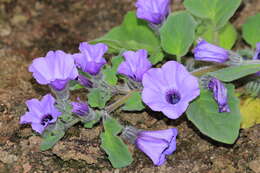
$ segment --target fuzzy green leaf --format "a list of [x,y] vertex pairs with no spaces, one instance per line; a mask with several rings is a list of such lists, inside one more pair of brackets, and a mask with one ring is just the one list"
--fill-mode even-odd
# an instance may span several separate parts
[[233,66],[229,67],[216,71],[208,73],[210,75],[215,77],[220,80],[226,82],[230,82],[239,79],[248,75],[253,74],[259,71],[260,67],[260,64],[245,64],[247,65]]
[[123,127],[114,119],[110,117],[108,117],[104,122],[104,124],[105,132],[101,134],[101,146],[105,151],[108,155],[110,157],[108,157],[110,161],[114,168],[121,168],[126,166],[132,163],[133,159],[130,152],[129,153],[128,148],[121,139],[117,136],[116,135],[121,132],[121,131]]
[[250,16],[243,25],[242,28],[242,33],[243,37],[247,43],[248,43],[254,48],[256,47],[256,43],[260,42],[260,13],[258,13],[254,16]]
[[121,168],[129,165],[132,163],[133,159],[130,152],[129,152],[127,147],[121,139],[117,136],[115,136],[108,132],[105,132],[101,134],[101,148],[108,154],[108,158],[115,169],[116,168]]
[[220,113],[218,111],[218,106],[216,102],[213,98],[213,93],[208,90],[202,89],[199,97],[195,101],[191,103],[186,112],[189,120],[193,122],[198,129],[204,134],[217,141],[229,144],[233,144],[237,138],[239,133],[240,125],[241,118],[239,108],[239,99],[235,95],[234,91],[234,87],[232,84],[226,85],[228,92],[228,103],[232,112],[228,112]]
[[100,108],[100,109],[104,108],[107,102],[108,101],[109,101],[111,97],[111,93],[98,88],[95,88],[91,90],[90,91],[87,96],[88,98],[88,104],[92,107]]
[[189,12],[198,17],[211,20],[212,24],[213,22],[216,28],[222,28],[234,14],[235,12],[238,8],[241,3],[241,0],[184,0],[184,5]]
[[140,111],[144,109],[145,108],[142,102],[142,100],[140,92],[133,92],[129,99],[127,100],[125,104],[122,108],[123,110],[128,111]]
[[187,53],[195,38],[195,32],[196,26],[197,24],[193,18],[188,12],[184,11],[180,12],[173,13],[169,16],[164,24],[161,28],[160,30],[161,42],[162,47],[167,53],[175,55],[179,57],[183,56]]
[[[218,31],[215,32],[218,32],[218,36],[219,46],[224,48],[227,49],[231,49],[235,43],[237,38],[237,32],[234,26],[230,23],[228,23],[222,28]],[[202,26],[205,31],[200,37],[201,37],[207,41],[214,44],[214,28],[212,26],[208,25],[206,27]]]
[[41,145],[40,144],[40,149],[41,151],[45,151],[52,148],[65,134],[65,128],[64,124],[60,121],[58,120],[55,124],[51,125],[44,131]]
[[161,54],[160,44],[159,39],[149,26],[147,22],[143,20],[138,19],[136,16],[135,12],[128,12],[124,18],[124,19],[123,23],[119,26],[116,27],[109,31],[106,35],[91,42],[94,43],[100,42],[105,43],[109,46],[110,50],[111,50],[115,53],[119,53],[122,49],[131,50],[146,49],[152,57],[157,56],[157,54]]
[[110,132],[112,135],[116,135],[120,133],[121,132],[123,128],[121,124],[116,120],[110,117],[104,121],[104,128],[106,132]]

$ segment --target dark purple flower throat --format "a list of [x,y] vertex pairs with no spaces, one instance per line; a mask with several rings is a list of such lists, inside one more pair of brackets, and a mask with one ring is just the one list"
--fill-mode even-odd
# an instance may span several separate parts
[[47,124],[53,119],[52,115],[48,114],[44,116],[43,117],[41,121],[41,125],[45,126]]
[[166,95],[166,101],[171,104],[174,105],[178,103],[180,101],[181,97],[178,91],[175,90],[171,90],[167,92]]

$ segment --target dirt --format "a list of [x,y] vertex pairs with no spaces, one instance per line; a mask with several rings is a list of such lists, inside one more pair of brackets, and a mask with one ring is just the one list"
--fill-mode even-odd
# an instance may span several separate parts
[[[20,116],[26,111],[25,100],[33,98],[38,98],[50,91],[47,87],[38,85],[27,70],[28,66],[34,58],[43,56],[49,50],[61,49],[67,52],[77,52],[77,47],[80,42],[94,39],[101,36],[115,26],[121,23],[123,16],[127,11],[135,9],[134,4],[135,0],[26,0],[0,0],[0,7],[0,122],[0,172],[6,173],[57,172],[101,172],[105,173],[116,172],[125,172],[148,173],[159,172],[166,173],[170,172],[179,173],[260,173],[260,124],[246,130],[242,130],[238,139],[234,145],[226,145],[215,142],[204,136],[183,116],[180,120],[174,121],[163,118],[162,114],[148,111],[136,114],[117,112],[115,116],[125,123],[145,129],[162,129],[176,127],[180,130],[177,142],[177,151],[167,159],[167,163],[160,167],[155,167],[149,159],[132,145],[128,148],[133,152],[134,162],[128,167],[121,169],[113,169],[104,152],[99,147],[100,143],[99,136],[102,130],[100,126],[90,129],[84,129],[80,124],[69,130],[64,139],[57,144],[52,150],[44,152],[39,151],[40,137],[31,130],[30,126],[19,125]],[[260,0],[244,0],[243,4],[231,21],[239,28],[247,17],[260,11]],[[182,9],[181,0],[173,0],[172,9],[177,10]],[[248,46],[240,39],[237,46],[242,47]]]

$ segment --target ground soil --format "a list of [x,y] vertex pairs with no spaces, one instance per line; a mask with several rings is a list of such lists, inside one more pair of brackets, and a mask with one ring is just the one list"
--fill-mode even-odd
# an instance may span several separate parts
[[[148,173],[159,172],[166,173],[170,172],[179,173],[260,173],[260,126],[258,125],[246,130],[241,130],[240,137],[234,145],[224,145],[213,141],[199,133],[196,129],[184,116],[176,121],[166,119],[159,113],[144,112],[136,114],[118,112],[114,115],[124,123],[128,123],[143,129],[162,129],[176,127],[180,130],[177,143],[177,151],[167,159],[167,163],[160,167],[155,167],[147,157],[133,146],[128,147],[133,152],[134,162],[129,167],[121,169],[113,169],[107,159],[105,154],[99,147],[100,141],[98,137],[102,130],[100,126],[90,129],[85,129],[78,125],[70,129],[64,139],[51,150],[42,153],[39,149],[40,137],[31,130],[30,126],[23,126],[19,125],[20,116],[26,112],[25,100],[33,98],[38,98],[50,91],[47,87],[38,85],[27,70],[33,58],[43,56],[47,51],[59,49],[73,53],[78,51],[77,47],[80,42],[94,39],[101,36],[113,27],[121,23],[124,14],[128,11],[134,9],[134,0],[0,0],[0,127],[0,172],[6,173],[59,172],[101,172],[105,173],[114,172],[125,172]],[[260,11],[260,0],[244,0],[239,10],[232,19],[239,31],[242,24],[247,17]],[[184,9],[180,0],[173,0],[172,10]],[[237,47],[247,47],[240,38]]]

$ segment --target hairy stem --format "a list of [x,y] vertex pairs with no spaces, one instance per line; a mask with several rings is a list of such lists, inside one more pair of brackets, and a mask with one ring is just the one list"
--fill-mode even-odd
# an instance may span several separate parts
[[181,57],[179,56],[176,57],[177,62],[181,63]]
[[226,67],[225,65],[211,65],[213,66],[208,66],[197,69],[191,72],[192,74],[193,75],[199,77],[209,72],[212,72],[220,69]]
[[106,111],[108,114],[119,108],[121,106],[129,99],[134,92],[138,91],[139,90],[133,90],[131,91],[127,94],[122,97],[114,103],[110,105],[106,108]]

